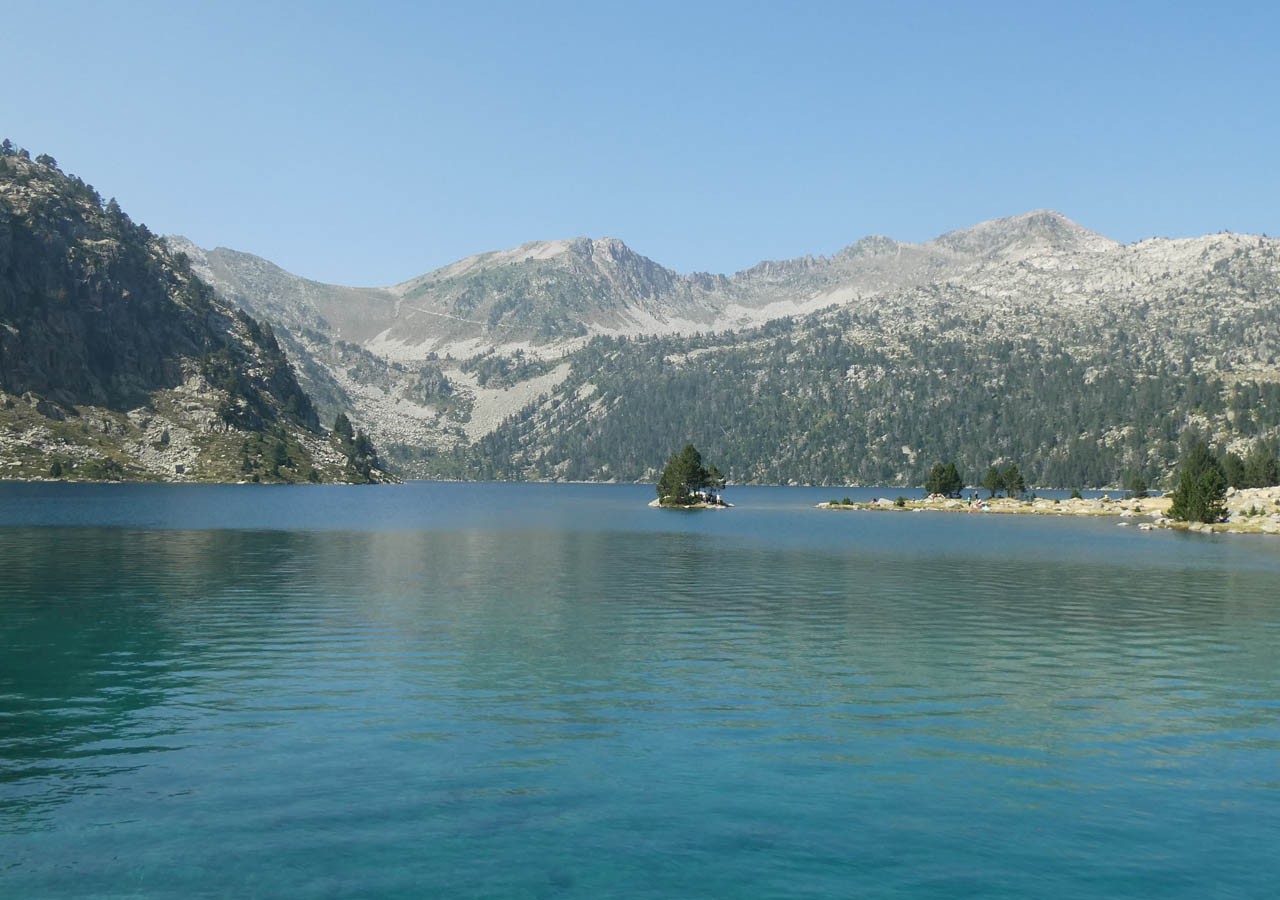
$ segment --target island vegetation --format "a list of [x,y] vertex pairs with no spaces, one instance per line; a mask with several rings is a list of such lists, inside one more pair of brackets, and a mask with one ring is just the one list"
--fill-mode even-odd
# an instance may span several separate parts
[[926,510],[1038,515],[1150,517],[1151,521],[1137,523],[1140,530],[1162,527],[1198,531],[1280,534],[1280,461],[1270,444],[1259,439],[1243,457],[1220,445],[1216,450],[1201,431],[1189,427],[1179,440],[1182,451],[1170,490],[1161,496],[1153,496],[1144,477],[1136,472],[1126,479],[1123,492],[1086,498],[1075,488],[1066,500],[1038,496],[1029,489],[1017,463],[1001,461],[988,467],[979,486],[988,493],[983,499],[976,493],[965,499],[965,485],[955,462],[934,464],[925,483],[925,498],[914,499],[903,496],[856,502],[848,498],[817,504],[824,509],[922,511]]
[[1226,510],[1225,503],[1228,484],[1223,464],[1213,454],[1207,444],[1197,440],[1181,462],[1169,512],[1170,518],[1181,521],[1208,523],[1218,522],[1223,518]]
[[960,497],[965,484],[963,478],[954,462],[943,463],[939,462],[933,466],[925,485],[926,493],[930,495],[940,495],[946,497]]
[[672,454],[663,470],[656,487],[658,498],[656,502],[660,507],[682,508],[727,507],[719,492],[725,487],[726,480],[715,465],[704,466],[701,454],[692,443],[687,443],[681,451]]
[[984,475],[982,482],[982,487],[989,492],[989,497],[996,497],[1002,490],[1008,498],[1017,499],[1026,493],[1027,487],[1025,479],[1016,463],[1009,463],[1002,468],[994,464],[989,467]]

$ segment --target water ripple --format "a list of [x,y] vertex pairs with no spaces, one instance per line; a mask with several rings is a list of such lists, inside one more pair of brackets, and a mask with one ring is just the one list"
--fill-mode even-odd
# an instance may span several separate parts
[[[1280,876],[1273,845],[1280,823],[1280,655],[1275,568],[1253,554],[1228,579],[1214,563],[1171,565],[1161,543],[1149,559],[1080,522],[988,529],[985,543],[945,522],[914,550],[899,538],[846,541],[866,518],[842,517],[839,535],[783,509],[737,526],[690,517],[689,529],[147,531],[122,529],[0,529],[0,551],[10,564],[0,607],[0,826],[6,848],[0,895],[27,896],[744,896],[1265,896]],[[1019,563],[1002,540],[1030,550]]]

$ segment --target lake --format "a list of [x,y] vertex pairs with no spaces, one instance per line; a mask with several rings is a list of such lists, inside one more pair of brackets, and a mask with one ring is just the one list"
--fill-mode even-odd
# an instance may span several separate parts
[[1270,897],[1280,882],[1280,539],[1117,529],[1115,519],[814,510],[819,500],[903,493],[895,489],[729,488],[735,510],[654,511],[649,486],[414,483],[388,487],[0,484],[0,897],[639,897]]

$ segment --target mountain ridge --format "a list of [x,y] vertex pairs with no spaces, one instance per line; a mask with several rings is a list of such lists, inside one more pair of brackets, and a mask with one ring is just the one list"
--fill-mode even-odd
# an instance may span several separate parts
[[[1075,390],[1090,391],[1088,378],[1161,378],[1172,404],[1183,390],[1166,366],[1176,357],[1179,371],[1209,378],[1217,371],[1270,384],[1275,368],[1275,328],[1270,320],[1280,278],[1275,238],[1224,234],[1120,244],[1049,210],[1035,210],[954,230],[920,244],[869,235],[829,255],[767,261],[730,275],[678,274],[638,254],[617,238],[583,238],[536,242],[466,258],[389,289],[347,289],[296,280],[292,320],[256,306],[269,319],[304,325],[281,338],[332,399],[393,448],[406,473],[449,476],[478,472],[499,477],[644,478],[639,462],[591,466],[499,463],[494,454],[529,460],[550,452],[556,429],[577,427],[544,404],[605,424],[647,385],[623,379],[607,398],[598,386],[618,374],[582,374],[585,358],[610,367],[610,357],[587,352],[597,341],[623,338],[658,347],[677,334],[725,336],[672,355],[669,365],[687,369],[725,357],[750,365],[740,351],[742,340],[764,348],[780,341],[769,320],[798,324],[830,343],[837,339],[822,316],[853,316],[838,337],[892,354],[854,368],[893,373],[898,353],[912,372],[928,358],[903,336],[920,331],[963,348],[954,364],[977,369],[998,364],[985,350],[1014,332],[1033,342],[1012,353],[1035,356],[1036,340],[1048,341],[1062,357],[1055,377],[1078,380]],[[324,318],[306,293],[326,290],[372,304],[345,307],[373,337],[353,343],[343,329],[313,330]],[[1027,471],[1098,473],[1121,462],[1104,452],[1104,461],[1075,467],[1046,456]],[[879,457],[855,469],[857,478],[907,478],[910,471]],[[780,385],[766,418],[808,389],[779,381],[763,369],[750,377]],[[542,422],[538,434],[510,433],[521,449],[495,439],[517,420]],[[782,478],[783,468],[756,460],[738,471],[754,479]],[[996,369],[986,377],[995,384],[1010,376],[1033,378],[1033,369]],[[1103,426],[1097,409],[1079,428],[1083,434]],[[881,414],[865,409],[860,415],[893,432]],[[1167,457],[1167,437],[1153,437],[1161,460]],[[329,311],[343,310],[344,297],[331,293]],[[823,390],[835,396],[847,388],[832,380]],[[818,366],[811,377],[826,384],[829,375]],[[847,385],[864,384],[864,374],[847,375]],[[1121,415],[1107,429],[1131,427]],[[660,380],[669,369],[659,367],[646,377]],[[869,446],[880,447],[882,435],[868,435]],[[625,428],[645,428],[634,418]]]
[[[592,334],[657,333],[758,324],[779,311],[778,303],[795,303],[798,314],[812,310],[811,301],[835,289],[878,292],[940,278],[966,266],[1062,253],[1105,252],[1122,246],[1052,210],[1037,211],[989,220],[917,244],[874,235],[861,238],[831,255],[763,261],[731,274],[679,273],[633,250],[617,237],[579,237],[525,242],[517,247],[474,254],[393,285],[363,287],[326,285],[283,270],[252,254],[221,248],[205,251],[179,235],[170,240],[200,261],[202,272],[227,293],[240,296],[257,311],[274,319],[292,318],[297,327],[316,316],[333,324],[341,338],[364,344],[376,334],[383,352],[407,359],[435,352],[476,351],[482,342],[553,344]],[[264,263],[276,270],[273,284],[264,285]],[[352,316],[352,303],[364,305]]]

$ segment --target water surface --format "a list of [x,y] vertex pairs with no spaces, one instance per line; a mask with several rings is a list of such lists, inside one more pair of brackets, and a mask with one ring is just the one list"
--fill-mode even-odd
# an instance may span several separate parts
[[395,487],[0,485],[0,897],[417,897],[1269,897],[1280,874],[1280,542],[1254,537],[1142,533],[1109,520],[813,510],[832,489],[733,489],[734,510],[689,513],[646,509],[651,487],[417,484]]

